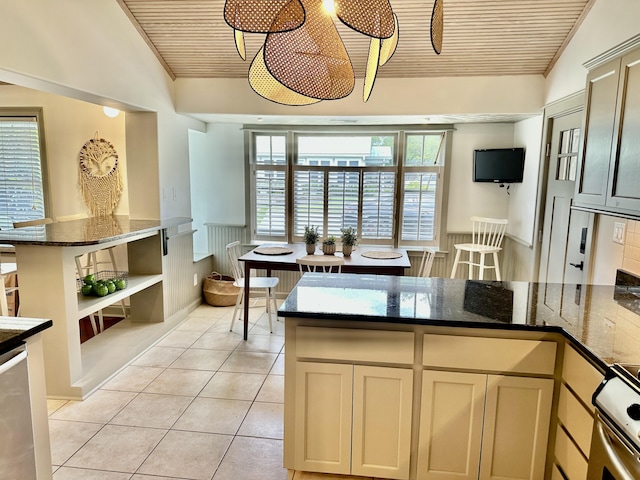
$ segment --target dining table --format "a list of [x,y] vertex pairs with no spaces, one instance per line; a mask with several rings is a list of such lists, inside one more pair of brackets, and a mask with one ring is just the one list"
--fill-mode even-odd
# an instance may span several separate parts
[[[336,251],[335,256],[344,258],[342,272],[349,273],[391,275],[402,276],[407,268],[411,267],[407,251],[403,249],[372,246],[357,246],[350,256],[344,256],[341,251]],[[245,293],[250,291],[251,269],[257,269],[265,270],[267,276],[271,276],[273,271],[299,271],[299,266],[295,260],[308,255],[305,243],[294,243],[290,244],[263,244],[242,255],[238,260],[244,263],[244,282]],[[245,294],[244,298],[243,337],[245,341],[248,337],[249,311],[249,295]],[[323,255],[322,250],[318,247],[313,255]]]

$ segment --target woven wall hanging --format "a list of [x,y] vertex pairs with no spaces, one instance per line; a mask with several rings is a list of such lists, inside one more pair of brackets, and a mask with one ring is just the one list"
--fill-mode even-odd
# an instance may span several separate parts
[[123,188],[118,160],[118,155],[113,145],[108,141],[98,137],[98,131],[95,136],[84,144],[80,150],[79,157],[79,185],[83,201],[93,216],[111,215],[118,204]]

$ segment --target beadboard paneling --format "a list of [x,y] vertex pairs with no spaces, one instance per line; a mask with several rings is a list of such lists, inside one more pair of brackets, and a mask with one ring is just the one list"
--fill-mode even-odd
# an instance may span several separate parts
[[193,237],[191,232],[179,234],[177,226],[167,228],[168,242],[168,253],[163,260],[163,269],[166,273],[164,277],[165,313],[165,319],[188,307],[200,298],[200,292],[199,287],[193,285],[194,264],[193,259]]
[[[209,251],[214,254],[214,270],[227,275],[231,275],[225,247],[229,243],[238,240],[246,244],[246,230],[245,226],[213,224],[204,224],[207,226]],[[438,255],[434,261],[431,273],[431,277],[440,277],[449,278],[453,264],[455,253],[454,243],[469,243],[471,239],[471,233],[455,233],[447,235],[444,253]],[[299,272],[274,271],[274,275],[278,276],[280,281],[277,291],[280,297],[288,294],[299,279]],[[409,256],[412,267],[404,273],[409,276],[417,276],[422,254],[422,251],[410,251]],[[503,258],[510,258],[510,256],[501,252],[499,256],[503,280],[513,279],[506,274],[513,271],[511,265],[505,265]],[[467,266],[463,265],[458,270],[456,278],[468,278]],[[495,274],[494,270],[487,270],[485,276],[486,280],[495,280]],[[258,271],[257,275],[264,275],[264,271]],[[246,249],[252,248],[247,244]],[[512,249],[519,248],[513,245]],[[516,242],[505,242],[505,244]]]
[[226,245],[235,241],[239,241],[243,244],[246,243],[246,227],[241,225],[228,225],[205,223],[207,228],[208,242],[208,247],[209,253],[212,253],[214,257],[214,270],[225,275],[231,275],[231,271],[226,250]]

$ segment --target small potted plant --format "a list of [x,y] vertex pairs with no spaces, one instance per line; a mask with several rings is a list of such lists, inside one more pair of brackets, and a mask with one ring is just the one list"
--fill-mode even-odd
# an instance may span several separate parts
[[326,255],[334,255],[335,253],[336,247],[336,243],[335,242],[336,240],[334,236],[328,236],[324,241],[323,239],[322,245],[323,253]]
[[357,233],[353,227],[349,226],[349,227],[341,229],[341,233],[342,251],[344,256],[350,256],[353,248],[357,242]]
[[315,252],[317,242],[319,238],[318,228],[313,225],[311,227],[305,226],[304,234],[303,239],[306,246],[306,251],[308,255],[313,255]]

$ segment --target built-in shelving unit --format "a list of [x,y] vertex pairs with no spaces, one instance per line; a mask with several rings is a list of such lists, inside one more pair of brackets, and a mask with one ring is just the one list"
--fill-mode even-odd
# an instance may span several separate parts
[[[165,222],[149,220],[131,220],[126,217],[81,220],[48,225],[44,235],[31,237],[27,234],[15,244],[20,283],[22,316],[53,319],[53,326],[43,337],[47,396],[54,398],[83,399],[128,363],[176,326],[183,317],[168,314],[165,297],[167,260],[171,254],[167,241],[166,228],[190,222],[189,218],[173,219]],[[124,244],[127,250],[127,287],[103,297],[82,296],[78,291],[75,257],[91,252]],[[128,301],[127,317],[114,326],[80,344],[79,320],[124,300]],[[113,229],[104,234],[104,224]]]
[[82,294],[78,294],[78,311],[77,316],[78,320],[118,302],[135,294],[149,287],[162,281],[162,274],[154,275],[135,275],[127,277],[127,286],[124,290],[117,291],[104,297],[83,296]]

